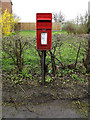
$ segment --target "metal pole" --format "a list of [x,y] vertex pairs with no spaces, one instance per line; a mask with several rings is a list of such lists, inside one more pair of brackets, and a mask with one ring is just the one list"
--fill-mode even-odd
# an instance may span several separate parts
[[45,63],[46,51],[42,51],[42,59],[41,63],[42,62],[41,67],[41,71],[42,81],[43,86],[45,82]]

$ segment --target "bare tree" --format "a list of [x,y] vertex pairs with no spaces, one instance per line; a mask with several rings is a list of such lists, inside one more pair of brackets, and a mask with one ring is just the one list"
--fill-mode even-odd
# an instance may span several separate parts
[[19,19],[20,21],[20,17],[14,13],[13,16],[14,19]]
[[19,22],[20,18],[18,15],[14,14],[13,13],[14,23],[14,30],[15,32],[19,32],[20,28],[19,27],[18,20]]
[[59,22],[62,22],[60,23],[64,22],[65,18],[63,14],[61,13],[63,12],[59,12],[59,17],[58,15],[59,19]]
[[62,23],[65,19],[65,18],[61,11],[58,13],[53,13],[53,18],[55,22],[61,22]]
[[88,38],[88,48],[86,53],[86,57],[87,58],[83,59],[84,66],[86,67],[87,73],[90,73],[90,16],[88,16],[88,21],[87,25],[88,29],[88,35],[89,33]]
[[56,23],[57,21],[57,15],[58,17],[57,13],[53,13],[53,18]]
[[88,35],[90,32],[90,15],[88,18],[87,28],[88,26]]
[[[59,23],[59,22],[61,23],[61,28],[64,21],[65,19],[64,15],[62,14],[61,10],[59,13],[53,13],[53,19],[56,23]],[[57,26],[56,27],[59,25],[57,24]],[[56,29],[58,29],[56,28]],[[62,28],[61,29],[62,29]]]
[[86,68],[87,73],[90,73],[90,35],[89,33],[88,40],[88,46],[86,54],[86,58],[84,59],[83,60],[84,65]]
[[76,23],[78,27],[79,24],[79,16],[76,17]]
[[88,14],[86,10],[85,16],[84,14],[83,17],[80,13],[80,17],[78,16],[77,15],[78,19],[78,23],[82,25],[83,25],[87,24],[88,20]]

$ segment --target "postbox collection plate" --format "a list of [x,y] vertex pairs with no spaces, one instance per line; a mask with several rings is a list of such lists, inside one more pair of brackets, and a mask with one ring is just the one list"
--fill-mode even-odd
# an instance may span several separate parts
[[41,33],[41,45],[47,45],[47,33]]
[[51,50],[52,36],[52,13],[37,13],[36,16],[36,35],[37,39],[36,37],[37,41],[37,50]]

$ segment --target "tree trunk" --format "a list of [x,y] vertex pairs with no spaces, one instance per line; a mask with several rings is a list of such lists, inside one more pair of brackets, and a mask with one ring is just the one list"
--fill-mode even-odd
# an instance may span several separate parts
[[51,57],[52,69],[52,73],[55,77],[56,68],[55,59],[55,57],[51,51],[50,50]]
[[89,33],[88,44],[88,49],[86,55],[86,59],[84,60],[83,61],[85,68],[86,66],[87,73],[90,73],[90,35]]

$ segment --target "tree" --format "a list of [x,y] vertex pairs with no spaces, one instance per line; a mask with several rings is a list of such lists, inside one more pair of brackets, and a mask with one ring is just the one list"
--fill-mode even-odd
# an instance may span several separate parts
[[[53,13],[53,18],[56,23],[60,23],[59,22],[61,23],[61,28],[62,30],[62,25],[65,19],[64,16],[60,10],[59,14],[57,13]],[[59,25],[55,26],[57,27]],[[57,29],[58,28],[56,28],[56,29]]]
[[59,14],[57,13],[53,13],[53,18],[55,22],[61,22],[61,23],[65,20],[64,16],[60,10]]
[[14,22],[14,31],[19,31],[18,24],[19,19],[20,21],[20,17],[15,14],[13,14]]
[[76,23],[78,27],[79,24],[79,16],[76,17]]
[[88,33],[90,33],[90,15],[88,18],[87,28],[88,26]]
[[87,58],[83,59],[84,66],[86,67],[87,73],[90,73],[90,16],[88,16],[88,24],[87,22],[88,34],[89,34],[88,37],[88,48],[86,53],[86,57]]
[[90,73],[90,35],[89,33],[88,40],[88,47],[86,53],[86,58],[84,59],[83,60],[84,65],[86,68],[87,73]]
[[88,22],[88,13],[86,12],[84,16],[81,15],[77,16],[75,20],[73,21],[67,21],[65,24],[63,29],[67,31],[68,33],[81,34],[86,34],[88,30],[87,26]]

